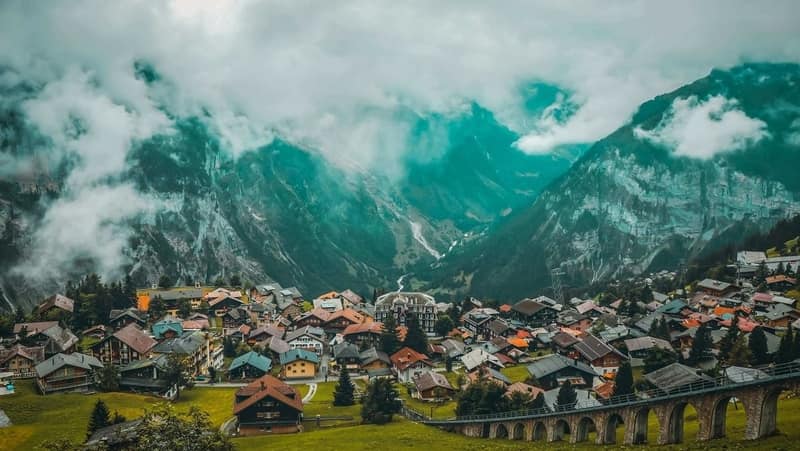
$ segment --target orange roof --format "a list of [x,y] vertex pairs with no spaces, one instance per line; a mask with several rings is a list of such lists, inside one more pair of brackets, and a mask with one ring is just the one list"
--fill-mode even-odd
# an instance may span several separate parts
[[300,412],[303,412],[303,406],[300,396],[295,389],[271,375],[266,375],[237,390],[236,396],[250,396],[239,403],[235,404],[233,414],[237,414],[264,398],[268,396]]
[[516,337],[519,338],[525,339],[526,338],[530,338],[532,337],[531,333],[523,329],[519,329],[516,333]]
[[511,337],[513,338],[508,338],[507,341],[509,343],[516,348],[525,349],[529,346],[526,340],[519,338],[515,338]]
[[700,326],[701,324],[699,320],[695,319],[687,319],[683,321],[682,320],[682,325],[688,329],[689,328],[695,328]]
[[389,358],[393,364],[398,370],[402,371],[417,362],[423,362],[429,365],[428,356],[420,353],[408,347],[403,347]]
[[346,327],[342,333],[345,336],[353,334],[364,333],[373,333],[380,334],[383,330],[383,324],[379,322],[367,322],[369,323],[353,324]]
[[335,320],[341,317],[343,317],[353,324],[359,324],[365,321],[365,317],[360,313],[352,309],[347,309],[339,310],[332,313],[329,317],[326,322],[330,322]]
[[512,306],[508,304],[504,304],[500,306],[498,310],[501,312],[506,313],[510,312],[512,308]]
[[725,314],[734,314],[736,309],[732,308],[720,306],[718,306],[714,309],[713,313],[717,316],[721,316],[720,317]]
[[614,382],[605,382],[593,388],[596,394],[600,397],[604,399],[609,399],[613,394],[615,386]]
[[150,298],[148,294],[137,295],[137,309],[141,311],[147,311],[149,308]]
[[331,299],[339,297],[339,294],[335,291],[332,291],[325,293],[317,297],[319,299]]

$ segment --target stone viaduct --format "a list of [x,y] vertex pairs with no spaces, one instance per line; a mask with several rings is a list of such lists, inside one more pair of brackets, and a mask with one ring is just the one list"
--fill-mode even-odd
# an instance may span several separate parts
[[767,369],[765,378],[736,382],[722,378],[697,384],[691,384],[670,392],[654,391],[632,396],[613,398],[603,405],[587,408],[553,412],[546,409],[454,418],[449,420],[433,420],[419,415],[416,419],[426,424],[468,436],[529,441],[559,441],[568,438],[571,443],[587,441],[591,432],[595,432],[595,444],[616,444],[617,429],[624,426],[624,445],[647,443],[648,416],[652,412],[658,420],[657,444],[675,444],[684,441],[684,410],[688,404],[696,409],[699,427],[696,440],[703,441],[724,437],[726,433],[726,411],[734,398],[743,406],[746,419],[745,438],[750,440],[765,437],[775,432],[779,396],[782,391],[800,389],[800,361]]

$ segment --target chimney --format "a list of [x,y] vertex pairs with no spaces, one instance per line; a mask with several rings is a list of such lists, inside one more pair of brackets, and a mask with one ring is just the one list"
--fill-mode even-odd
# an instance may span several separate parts
[[265,389],[265,385],[263,380],[261,380],[260,383],[260,390],[264,390]]

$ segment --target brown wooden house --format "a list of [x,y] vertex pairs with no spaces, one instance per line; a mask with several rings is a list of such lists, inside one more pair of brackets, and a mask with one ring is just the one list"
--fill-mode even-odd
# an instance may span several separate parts
[[235,395],[235,402],[233,412],[237,419],[237,433],[242,436],[266,433],[293,433],[301,431],[303,406],[300,394],[291,386],[270,375],[265,375],[237,391]]

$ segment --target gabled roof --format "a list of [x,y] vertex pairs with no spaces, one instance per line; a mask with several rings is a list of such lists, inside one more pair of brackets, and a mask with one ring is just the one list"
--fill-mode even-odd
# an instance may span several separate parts
[[290,345],[280,338],[276,336],[271,336],[266,342],[266,348],[275,353],[280,354],[286,352],[291,349]]
[[268,324],[257,328],[250,331],[249,338],[253,338],[262,335],[266,335],[271,337],[275,337],[282,338],[284,334],[284,330],[278,327],[273,324]]
[[374,346],[365,350],[360,353],[359,357],[362,365],[367,365],[377,360],[382,361],[390,365],[391,361],[388,355],[382,351],[377,350]]
[[624,341],[625,345],[629,352],[633,352],[641,350],[648,350],[654,348],[658,348],[671,351],[675,351],[668,341],[659,338],[648,336],[628,339]]
[[225,303],[237,305],[243,305],[243,301],[241,299],[233,297],[228,295],[229,296],[222,296],[212,299],[209,303],[209,308],[213,308],[218,305]]
[[183,332],[183,323],[181,319],[175,318],[171,318],[167,317],[153,324],[151,329],[156,339],[160,339],[166,332],[171,331],[180,336]]
[[582,341],[576,344],[574,348],[586,359],[590,362],[603,357],[609,354],[616,354],[624,358],[616,349],[594,336],[595,335],[588,334]]
[[109,322],[113,322],[125,316],[129,317],[138,322],[145,323],[145,322],[140,311],[134,308],[130,308],[126,309],[112,309],[109,314]]
[[504,366],[500,360],[495,356],[485,351],[481,348],[477,348],[462,356],[461,355],[461,360],[466,370],[469,372],[485,363],[490,363],[497,366],[502,367]]
[[65,354],[59,353],[43,361],[36,365],[35,370],[39,378],[44,377],[65,366],[69,366],[81,368],[88,370],[95,368],[102,368],[103,366],[99,360],[92,356],[79,353]]
[[18,344],[7,350],[0,349],[0,366],[1,366],[10,359],[16,356],[19,356],[35,363],[42,361],[45,357],[45,350],[43,346],[26,347],[20,344]]
[[429,366],[431,366],[427,356],[416,351],[407,346],[402,348],[391,356],[390,359],[394,367],[396,367],[399,371],[403,371],[407,368],[418,362],[421,362]]
[[674,363],[667,366],[651,372],[644,375],[645,379],[650,383],[659,389],[667,391],[696,382],[713,380],[707,376],[700,374],[699,370],[678,363]]
[[68,329],[57,325],[41,332],[42,334],[48,337],[47,350],[48,353],[54,352],[63,352],[68,350],[78,343],[79,339]]
[[563,349],[568,348],[576,344],[580,341],[572,335],[566,332],[560,331],[551,337],[551,341],[557,346]]
[[570,367],[592,376],[598,376],[597,372],[590,366],[580,361],[568,358],[559,354],[554,354],[540,359],[531,364],[527,368],[529,373],[538,379],[542,378],[566,368]]
[[267,373],[271,367],[271,359],[260,354],[254,351],[250,351],[234,359],[229,367],[229,371],[234,371],[243,366],[248,365]]
[[543,304],[530,299],[523,299],[512,306],[512,310],[526,316],[530,316],[536,314],[541,310],[546,308],[547,306]]
[[181,336],[168,339],[160,343],[153,348],[153,352],[163,354],[167,354],[172,353],[189,355],[193,354],[199,350],[205,342],[205,335],[201,332],[198,331],[194,332],[186,332]]
[[320,360],[316,353],[302,349],[294,349],[280,354],[280,360],[281,366],[298,360],[302,360],[312,362],[318,364]]
[[112,336],[116,338],[138,353],[143,354],[152,349],[158,342],[143,332],[136,323],[131,323],[115,332]]
[[360,358],[360,354],[357,345],[344,341],[333,347],[333,352],[334,358],[338,359],[347,358],[352,358],[356,359]]
[[354,334],[366,333],[377,334],[381,334],[383,330],[383,324],[379,322],[367,322],[369,323],[352,324],[346,327],[342,333],[343,336],[346,336]]
[[58,308],[72,313],[74,309],[74,300],[60,294],[55,294],[42,302],[38,307],[38,311],[41,312],[47,310],[51,308]]
[[324,309],[317,307],[310,311],[302,314],[295,318],[295,322],[298,322],[304,319],[311,317],[315,317],[323,322],[327,321],[331,314],[330,312]]
[[127,364],[120,366],[119,371],[123,373],[153,366],[161,370],[165,370],[168,365],[168,357],[163,354],[157,356],[133,361]]
[[309,336],[320,341],[323,340],[324,335],[324,331],[319,328],[311,326],[306,326],[287,333],[284,339],[288,344],[295,340],[301,337],[305,336]]
[[341,296],[349,301],[350,303],[355,304],[359,304],[363,303],[363,297],[362,297],[348,288],[340,293],[340,297]]
[[345,319],[353,324],[359,324],[365,321],[365,317],[361,313],[349,308],[345,308],[347,309],[338,310],[330,314],[326,322],[331,322],[341,318]]
[[510,397],[517,392],[526,394],[531,396],[531,399],[535,399],[540,393],[544,393],[544,390],[538,387],[521,382],[515,382],[507,388],[505,396]]
[[266,397],[270,397],[275,400],[299,412],[303,411],[302,401],[298,392],[292,387],[271,375],[266,375],[241,388],[236,393],[237,398],[247,396],[244,400],[235,404],[233,412],[236,415]]
[[416,377],[413,381],[417,390],[420,392],[426,391],[437,387],[448,390],[455,390],[444,375],[431,371],[427,371]]
[[27,331],[27,336],[31,336],[45,331],[51,328],[56,327],[59,325],[58,321],[44,321],[40,322],[18,323],[14,324],[13,333],[18,335],[24,327]]
[[720,281],[713,279],[707,278],[697,283],[698,288],[708,289],[718,291],[723,291],[727,289],[732,286],[732,284]]

